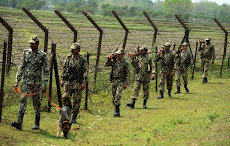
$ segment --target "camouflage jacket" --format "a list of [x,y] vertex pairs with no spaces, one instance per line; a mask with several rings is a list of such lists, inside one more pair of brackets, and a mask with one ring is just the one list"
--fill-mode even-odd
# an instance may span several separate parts
[[61,78],[64,82],[68,81],[72,81],[80,83],[86,83],[87,78],[88,74],[88,64],[86,60],[83,56],[79,54],[79,55],[76,59],[72,56],[74,55],[70,55],[66,58],[62,73]]
[[190,65],[190,69],[193,69],[193,59],[190,51],[186,50],[184,53],[183,49],[180,53],[175,53],[175,60],[174,69],[179,70],[177,69],[182,70],[180,69],[186,70]]
[[135,71],[135,80],[137,81],[150,82],[150,77],[151,73],[156,73],[155,70],[152,58],[148,55],[144,56],[141,55],[136,57],[132,60],[131,65],[134,67]]
[[207,60],[215,59],[215,50],[214,45],[211,44],[211,42],[208,46],[206,43],[203,43],[199,45],[198,50],[200,53],[201,60],[202,59],[209,59]]
[[110,82],[113,83],[115,81],[120,81],[124,83],[127,83],[128,84],[130,80],[129,64],[125,59],[121,60],[123,61],[121,62],[120,63],[115,60],[116,61],[110,61],[112,60],[108,59],[105,64],[106,68],[107,67],[111,66],[112,68],[110,75]]
[[47,54],[42,51],[39,48],[35,54],[34,52],[33,54],[32,49],[26,49],[23,54],[22,60],[18,69],[15,82],[18,83],[21,79],[23,76],[23,80],[22,82],[23,84],[40,85],[42,84],[42,71],[43,69],[44,81],[44,86],[46,86],[49,78],[49,65],[48,58]]
[[156,61],[159,61],[161,65],[161,72],[172,72],[174,69],[174,54],[170,49],[169,52],[165,53],[167,52],[164,51],[162,56],[160,58],[159,54],[157,54],[156,59]]

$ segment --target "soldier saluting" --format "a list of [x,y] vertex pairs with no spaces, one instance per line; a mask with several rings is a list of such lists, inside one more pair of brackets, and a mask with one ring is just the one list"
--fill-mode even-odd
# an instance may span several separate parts
[[180,88],[181,85],[180,78],[182,75],[184,82],[184,87],[187,93],[189,92],[189,90],[187,86],[188,84],[188,75],[187,71],[189,66],[190,66],[191,74],[193,74],[193,59],[190,51],[187,50],[188,46],[188,43],[186,42],[185,41],[182,45],[182,50],[174,50],[175,56],[175,66],[174,64],[175,72],[175,77],[177,88],[177,92],[176,90],[175,94],[181,93]]
[[140,54],[132,55],[130,55],[132,60],[131,64],[134,68],[135,72],[135,79],[134,88],[132,96],[132,102],[127,104],[128,107],[134,108],[135,106],[135,102],[138,96],[141,85],[143,86],[143,93],[144,91],[143,99],[144,97],[143,104],[143,108],[147,108],[146,104],[149,97],[149,88],[150,78],[152,74],[152,79],[154,79],[155,71],[152,58],[147,54],[148,50],[147,46],[143,45],[140,49]]
[[110,75],[110,81],[112,85],[112,96],[113,94],[112,102],[115,107],[114,113],[114,117],[120,117],[120,108],[121,100],[122,90],[127,88],[128,85],[130,80],[129,63],[123,58],[125,53],[123,48],[119,48],[115,53],[116,54],[111,54],[108,58],[105,64],[106,68],[107,67],[111,66],[112,68]]
[[[87,79],[88,73],[88,64],[86,60],[83,56],[79,54],[81,49],[80,47],[80,43],[76,42],[74,43],[72,43],[72,45],[70,47],[72,54],[73,55],[70,55],[66,58],[62,73],[60,85],[63,86],[64,86],[64,90],[63,97],[64,106],[69,106],[72,110],[73,115],[72,118],[72,123],[76,123],[77,116],[80,110],[80,107],[82,95],[82,90],[84,90]],[[72,107],[71,98],[73,95],[73,105]]]
[[212,64],[214,64],[215,56],[215,49],[213,44],[210,43],[211,39],[208,35],[206,39],[205,38],[205,43],[203,40],[199,40],[199,45],[198,50],[200,53],[201,61],[201,65],[203,69],[202,77],[203,79],[202,83],[204,84],[208,82],[207,75],[208,77],[208,70],[210,63],[211,59],[212,60]]
[[[21,86],[21,89],[22,93],[33,93],[41,91],[46,92],[46,87],[48,82],[49,76],[49,65],[48,58],[47,54],[38,48],[39,44],[39,40],[37,36],[32,36],[30,40],[28,41],[30,44],[30,49],[26,49],[23,54],[22,60],[18,69],[17,73],[14,87],[17,88],[18,86],[19,81],[23,78]],[[23,95],[22,95],[20,100],[19,102],[18,121],[12,123],[12,126],[20,130],[22,129],[23,119],[26,110],[27,104],[27,96]],[[32,100],[33,98],[33,104],[35,112],[35,122],[32,128],[33,130],[38,129],[39,129],[40,121],[40,109],[41,103],[40,94],[35,94],[37,95],[33,95]],[[44,75],[44,80],[42,85],[42,83],[42,70]]]

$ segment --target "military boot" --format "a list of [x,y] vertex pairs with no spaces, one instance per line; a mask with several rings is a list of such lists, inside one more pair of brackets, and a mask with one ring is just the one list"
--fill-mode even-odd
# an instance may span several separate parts
[[180,88],[180,86],[177,86],[177,91],[173,94],[176,94],[181,93]]
[[208,81],[206,77],[204,77],[202,83],[203,84],[208,83]]
[[171,90],[168,90],[168,97],[171,98],[172,97],[171,94]]
[[188,90],[187,86],[184,86],[185,89],[188,94],[189,92],[189,88]]
[[208,83],[208,79],[206,78],[205,77],[205,82]]
[[146,109],[147,109],[147,105],[146,107],[147,100],[145,98],[143,101],[143,108]]
[[164,95],[163,91],[160,91],[160,96],[156,99],[160,99],[164,98]]
[[38,114],[36,114],[35,118],[35,122],[32,128],[32,130],[35,130],[39,129],[40,121],[40,113]]
[[77,114],[73,114],[72,119],[72,123],[76,123],[77,118]]
[[133,98],[132,97],[132,102],[127,104],[127,106],[128,106],[132,108],[136,107],[135,106],[135,100],[137,99]]
[[14,122],[16,121],[12,122],[12,126],[18,129],[19,130],[23,129],[22,128],[22,124],[23,122],[24,113],[19,112],[18,115],[18,122]]
[[115,105],[114,113],[114,117],[120,117],[120,110],[119,106],[121,105]]

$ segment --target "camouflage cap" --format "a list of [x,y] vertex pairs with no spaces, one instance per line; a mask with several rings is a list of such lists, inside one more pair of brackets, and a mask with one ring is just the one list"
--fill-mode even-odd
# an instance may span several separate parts
[[140,51],[144,50],[148,51],[148,47],[146,45],[142,45],[144,46],[140,47],[139,51],[140,49]]
[[32,36],[28,42],[30,43],[34,43],[39,42],[38,36],[36,35],[34,36]]
[[188,46],[188,44],[189,43],[185,42],[181,45],[184,46]]
[[70,49],[80,49],[80,43],[78,42],[73,43],[71,44]]
[[208,41],[206,40],[211,40],[211,37],[209,36],[207,36],[205,40]]
[[171,46],[170,42],[166,42],[164,45],[165,47],[170,46]]
[[115,53],[116,54],[125,54],[125,52],[123,48],[119,48]]

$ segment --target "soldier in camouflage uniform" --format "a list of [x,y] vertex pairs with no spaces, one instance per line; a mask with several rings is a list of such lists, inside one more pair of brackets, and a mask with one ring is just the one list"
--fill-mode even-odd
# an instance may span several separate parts
[[168,42],[164,44],[164,48],[160,50],[159,51],[156,57],[156,61],[159,61],[161,65],[160,76],[160,82],[159,86],[160,96],[159,95],[158,99],[164,98],[164,85],[166,79],[167,81],[168,97],[172,98],[171,97],[171,93],[173,81],[173,77],[175,73],[174,70],[174,55],[173,51],[170,50],[171,44]]
[[124,89],[126,89],[129,83],[130,79],[129,65],[127,61],[123,58],[124,54],[124,49],[120,48],[114,53],[116,54],[111,54],[105,64],[106,68],[107,67],[111,66],[112,68],[110,75],[110,81],[112,85],[112,96],[113,94],[112,102],[115,107],[114,113],[114,117],[120,117],[120,108],[122,91]]
[[174,50],[175,56],[175,64],[174,66],[176,75],[175,77],[177,88],[177,92],[176,90],[175,94],[181,93],[180,88],[181,85],[180,78],[182,75],[184,82],[184,87],[187,93],[189,92],[189,89],[187,88],[188,80],[188,76],[187,71],[189,66],[190,66],[191,72],[192,75],[193,73],[193,59],[190,51],[187,50],[188,46],[187,42],[184,42],[182,45],[182,50]]
[[147,46],[143,45],[140,49],[140,54],[134,55],[130,57],[132,57],[132,61],[131,63],[134,68],[135,72],[135,79],[134,88],[132,96],[132,102],[127,104],[128,107],[134,108],[135,106],[135,102],[138,96],[141,85],[143,85],[143,94],[144,92],[143,99],[144,97],[143,104],[143,108],[147,108],[146,104],[149,97],[149,88],[150,78],[152,74],[155,74],[155,71],[152,58],[147,54],[148,50]]
[[207,78],[208,74],[208,70],[210,63],[211,59],[212,61],[213,59],[212,64],[214,64],[215,56],[215,50],[214,45],[210,43],[211,39],[209,36],[204,40],[207,42],[203,42],[203,40],[198,41],[200,42],[199,45],[198,50],[200,53],[201,61],[201,65],[203,69],[203,73],[202,77],[203,79],[202,83],[204,84],[208,82]]
[[[39,40],[37,36],[33,36],[29,41],[31,47],[30,49],[26,49],[23,54],[22,60],[18,69],[15,82],[15,88],[19,87],[18,86],[19,81],[23,78],[21,86],[21,89],[22,93],[33,93],[41,91],[45,92],[49,77],[49,65],[48,58],[47,54],[38,48],[39,44]],[[19,102],[18,121],[12,123],[12,126],[20,130],[22,127],[23,120],[24,114],[26,110],[27,104],[27,96],[23,95],[22,96]],[[33,104],[35,112],[35,122],[32,128],[33,129],[39,129],[40,119],[40,107],[41,105],[40,94],[35,94],[37,95],[33,95],[32,100],[33,98]],[[44,75],[44,80],[42,85],[42,83],[42,70]]]
[[[70,47],[72,54],[73,55],[69,55],[65,61],[62,74],[61,79],[60,85],[63,87],[64,85],[64,89],[63,98],[64,106],[69,106],[72,110],[73,115],[72,118],[72,123],[76,123],[77,116],[79,112],[80,108],[81,101],[82,95],[82,90],[84,90],[87,79],[88,73],[88,64],[86,60],[83,56],[79,54],[80,50],[80,43],[76,42],[70,46]],[[73,105],[72,107],[71,98],[73,95]]]

